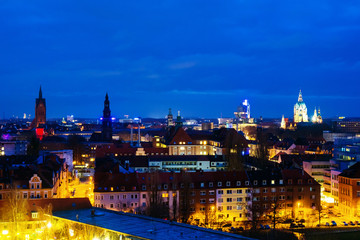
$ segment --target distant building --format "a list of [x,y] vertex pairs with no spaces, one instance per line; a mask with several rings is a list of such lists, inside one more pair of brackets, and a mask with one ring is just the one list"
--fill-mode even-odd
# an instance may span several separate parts
[[167,125],[168,127],[173,126],[174,126],[173,117],[171,110],[171,108],[169,108],[169,112],[167,116]]
[[109,100],[108,94],[106,93],[104,104],[103,116],[102,121],[102,140],[105,141],[112,141],[112,133],[113,129],[112,128],[112,124],[111,111],[109,105],[110,105]]
[[235,112],[235,116],[243,122],[245,122],[250,119],[250,105],[247,99],[245,99],[239,107],[238,105],[237,112]]
[[183,126],[183,122],[180,114],[180,111],[178,111],[178,114],[175,122],[175,126],[180,127],[182,127]]
[[299,93],[298,101],[294,106],[294,121],[295,123],[304,122],[308,122],[308,118],[307,109],[305,102],[303,101],[301,89]]
[[312,122],[315,123],[322,124],[323,120],[320,112],[320,108],[318,108],[318,112],[315,107],[313,118],[312,116]]
[[27,142],[25,141],[0,141],[0,156],[2,156],[7,155],[5,156],[14,155],[26,155],[27,149]]
[[36,100],[35,111],[35,117],[31,124],[31,128],[38,128],[40,124],[41,125],[46,124],[46,103],[45,98],[42,97],[42,90],[40,85],[39,96]]
[[334,132],[343,133],[360,133],[360,119],[347,119],[344,118],[333,121],[333,130]]

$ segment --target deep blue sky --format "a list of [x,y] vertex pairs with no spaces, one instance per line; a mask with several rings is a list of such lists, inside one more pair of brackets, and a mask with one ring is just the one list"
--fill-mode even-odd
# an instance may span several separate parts
[[109,92],[112,114],[120,118],[124,114],[146,117],[164,117],[171,106],[175,112],[179,109],[185,117],[197,116],[208,117],[231,116],[244,98],[249,99],[253,116],[275,117],[292,116],[299,89],[303,90],[303,96],[311,116],[315,106],[320,106],[324,117],[332,117],[337,115],[360,116],[360,1],[321,0],[312,1],[262,1],[252,0],[200,1],[192,0],[170,1],[78,1],[34,1],[1,0],[0,5],[0,74],[2,95],[0,103],[1,116],[21,116],[24,112],[34,114],[34,103],[41,83],[47,103],[47,117],[60,117],[73,114],[77,117],[97,117],[101,115],[105,93]]

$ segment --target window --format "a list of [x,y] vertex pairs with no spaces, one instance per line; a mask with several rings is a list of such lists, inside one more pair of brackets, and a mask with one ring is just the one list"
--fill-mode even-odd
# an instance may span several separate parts
[[245,192],[246,193],[251,193],[251,190],[250,189],[246,189]]
[[357,186],[360,186],[360,181],[357,181]]
[[266,189],[265,187],[263,190],[263,193],[267,193],[268,191],[267,187]]
[[164,189],[167,190],[168,189],[168,185],[166,184],[164,184]]
[[219,187],[222,186],[222,182],[218,182],[218,185]]
[[230,180],[229,182],[228,180],[226,183],[226,186],[230,186],[231,184]]
[[267,183],[266,179],[265,181],[264,179],[262,182],[263,185],[266,185]]
[[288,182],[288,184],[292,184],[292,179],[289,179]]
[[232,198],[227,198],[227,202],[232,202]]
[[38,212],[32,212],[31,215],[32,213],[32,218],[35,219],[39,218],[38,217]]
[[283,184],[283,180],[281,178],[279,181],[279,184]]
[[146,189],[146,185],[142,185],[142,190],[145,191]]
[[[311,199],[315,199],[317,197],[315,195],[311,195]],[[357,195],[359,198],[360,194],[360,191],[357,191]]]
[[256,193],[260,193],[260,189],[258,188],[253,191]]
[[237,192],[237,194],[242,194],[242,190],[240,189],[238,189]]
[[110,208],[114,208],[114,205],[112,204],[110,204]]
[[272,193],[276,192],[276,188],[271,188],[271,192],[274,192]]
[[45,193],[44,196],[44,198],[47,198],[47,193]]
[[40,184],[37,184],[36,188],[37,187],[38,190],[40,188]]
[[127,197],[128,196],[124,194],[123,197],[123,199],[126,199]]
[[204,207],[200,207],[200,211],[205,211],[206,208]]
[[142,198],[145,199],[146,199],[146,194],[142,194]]
[[191,191],[190,194],[191,196],[195,196],[195,191]]
[[210,200],[209,198],[209,203],[214,203],[215,201],[212,197]]
[[242,202],[243,199],[241,198],[237,198],[237,202]]
[[200,195],[203,196],[207,195],[206,194],[206,191],[200,191]]
[[112,194],[110,197],[110,200],[113,200],[114,198],[114,196]]
[[213,187],[213,182],[209,182],[209,187]]
[[254,185],[257,185],[258,183],[258,181],[256,180],[254,180]]
[[298,179],[298,184],[302,184],[302,179]]
[[210,190],[209,193],[209,195],[214,195],[215,193],[215,191],[214,190]]
[[280,192],[285,192],[285,188],[280,188]]
[[218,190],[218,194],[223,194],[223,190]]
[[253,197],[253,201],[259,201],[259,198],[257,197]]
[[232,194],[232,190],[227,190],[227,194]]
[[204,183],[202,181],[200,184],[201,189],[202,188],[204,187]]
[[203,204],[207,203],[206,202],[206,199],[200,199],[200,203]]
[[23,196],[24,199],[27,199],[28,195],[27,193],[24,193]]
[[241,181],[237,181],[236,184],[236,186],[240,186],[241,185]]
[[218,211],[222,211],[223,210],[223,206],[219,206],[218,209]]
[[280,197],[279,195],[279,200],[285,200],[285,195],[281,195]]
[[[236,209],[238,210],[242,210],[242,206],[241,205],[237,205]],[[240,216],[241,218],[241,213]]]
[[249,181],[245,181],[245,185],[248,186],[249,186]]
[[218,198],[218,202],[221,203],[223,202],[223,199],[222,198]]
[[195,202],[194,198],[193,200],[192,198],[190,201],[190,204],[194,204]]
[[302,198],[301,194],[300,196],[299,194],[298,199],[301,200]]
[[266,197],[265,195],[263,198],[264,201],[267,201],[268,199],[267,195]]
[[232,206],[227,206],[227,210],[232,210]]

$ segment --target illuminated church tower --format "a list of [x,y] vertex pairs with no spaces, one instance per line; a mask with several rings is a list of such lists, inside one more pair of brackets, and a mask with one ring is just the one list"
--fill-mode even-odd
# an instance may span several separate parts
[[103,116],[102,125],[102,140],[105,141],[112,141],[112,122],[111,113],[109,105],[110,105],[109,100],[107,92],[106,94],[104,104]]
[[306,105],[303,100],[301,90],[300,91],[298,99],[298,102],[295,104],[294,109],[294,121],[295,123],[302,122],[308,122],[307,108]]
[[45,124],[46,122],[46,104],[45,100],[42,96],[42,90],[40,85],[39,96],[36,100],[35,111],[35,118],[32,124],[34,128],[35,127],[39,127],[40,124]]
[[167,126],[169,127],[174,126],[173,117],[171,110],[171,108],[169,108],[169,114],[167,116]]

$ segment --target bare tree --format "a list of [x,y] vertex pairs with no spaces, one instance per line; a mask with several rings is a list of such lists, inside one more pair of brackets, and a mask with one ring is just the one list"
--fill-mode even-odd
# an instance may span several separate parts
[[159,175],[158,172],[153,172],[151,173],[150,174],[150,195],[148,199],[147,215],[158,218],[168,218],[169,216],[169,210],[168,203],[163,201],[162,190],[161,192],[162,187],[159,179]]
[[179,191],[180,204],[179,209],[180,217],[180,221],[183,223],[188,223],[190,215],[190,207],[191,209],[190,203],[190,199],[191,191],[190,186],[191,180],[190,175],[186,172],[185,172],[181,174],[181,179]]
[[263,221],[263,216],[265,212],[264,208],[258,204],[252,203],[253,204],[248,204],[247,207],[248,213],[250,213],[251,218],[250,225],[251,223],[251,228],[252,230],[256,230],[258,225],[259,224],[262,219]]

